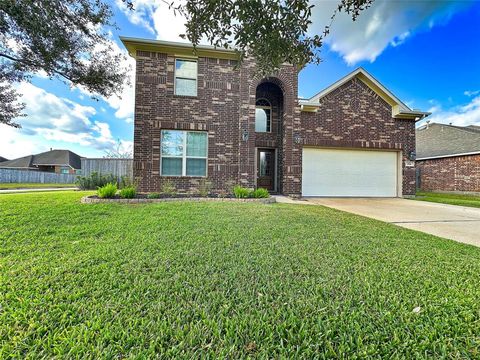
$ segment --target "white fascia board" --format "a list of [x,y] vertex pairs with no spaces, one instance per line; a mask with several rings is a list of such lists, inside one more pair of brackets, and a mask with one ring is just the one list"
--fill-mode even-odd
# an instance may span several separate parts
[[453,154],[443,155],[427,157],[419,158],[416,159],[416,161],[419,161],[433,159],[445,158],[454,157],[466,156],[475,155],[479,155],[480,153],[480,151],[476,151],[474,152],[463,153]]

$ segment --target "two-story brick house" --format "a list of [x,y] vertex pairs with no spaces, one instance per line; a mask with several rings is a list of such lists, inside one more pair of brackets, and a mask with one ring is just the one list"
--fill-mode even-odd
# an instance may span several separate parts
[[398,196],[413,194],[415,190],[415,122],[429,114],[424,112],[411,110],[363,69],[356,70],[310,99],[298,99],[297,94],[299,68],[285,64],[278,72],[267,77],[259,76],[255,70],[255,63],[248,59],[239,64],[237,51],[198,46],[194,53],[192,45],[124,37],[120,38],[136,61],[134,139],[134,176],[138,178],[140,190],[148,192],[160,191],[165,181],[173,184],[179,192],[194,192],[204,180],[209,180],[214,191],[224,191],[236,184],[251,188],[264,187],[272,192],[295,196]]

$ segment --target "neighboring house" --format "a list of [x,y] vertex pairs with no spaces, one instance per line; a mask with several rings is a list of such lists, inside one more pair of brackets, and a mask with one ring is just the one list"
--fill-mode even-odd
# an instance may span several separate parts
[[9,160],[1,156],[0,157],[0,163],[6,161],[7,161]]
[[206,46],[197,46],[195,54],[190,44],[185,44],[121,37],[131,56],[136,59],[136,83],[134,137],[134,173],[141,191],[161,191],[163,183],[172,183],[178,191],[195,191],[205,181],[211,182],[212,189],[217,192],[229,190],[234,183],[251,188],[262,187],[276,193],[294,196],[374,196],[392,197],[415,194],[415,122],[429,114],[412,110],[363,69],[358,69],[309,99],[297,99],[299,68],[284,64],[278,72],[267,77],[258,76],[252,59],[247,59],[239,66],[238,52]]
[[46,152],[34,155],[31,155],[3,162],[0,163],[0,168],[49,172],[63,174],[77,174],[81,173],[81,157],[78,155],[68,150],[51,150]]
[[480,126],[469,126],[463,127],[434,123],[430,123],[419,128],[416,132],[418,187],[425,191],[441,191],[480,192]]

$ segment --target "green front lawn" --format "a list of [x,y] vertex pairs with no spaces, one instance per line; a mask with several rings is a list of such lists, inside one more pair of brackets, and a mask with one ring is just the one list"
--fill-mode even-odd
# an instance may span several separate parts
[[478,358],[480,354],[480,249],[323,207],[279,204],[267,205],[248,203],[181,202],[149,204],[79,204],[82,192],[0,195],[0,358],[144,358],[156,356],[166,358],[238,358],[252,356],[263,358],[332,358],[416,358],[429,357]]
[[441,203],[471,207],[480,207],[480,196],[471,195],[453,194],[440,193],[428,192],[417,192],[415,200],[434,202]]
[[32,189],[53,188],[73,187],[77,187],[76,186],[75,184],[64,184],[52,183],[48,184],[48,183],[44,184],[40,183],[0,183],[0,190],[13,189]]

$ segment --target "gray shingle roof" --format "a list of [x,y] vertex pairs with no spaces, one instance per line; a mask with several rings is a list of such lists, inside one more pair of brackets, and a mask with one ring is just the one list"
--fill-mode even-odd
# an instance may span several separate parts
[[81,169],[81,157],[78,155],[68,150],[52,150],[46,152],[34,155],[31,155],[11,160],[0,163],[0,168],[35,168],[39,165],[49,165],[70,166],[75,169]]
[[427,126],[425,125],[416,130],[416,145],[417,159],[425,158],[449,156],[468,153],[480,152],[480,127],[471,125],[472,126],[462,127],[436,123],[432,123]]
[[0,168],[23,168],[21,169],[30,168],[34,168],[32,161],[33,155],[29,155],[24,157],[23,157],[3,162],[0,163]]

